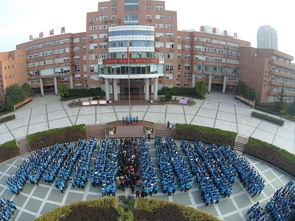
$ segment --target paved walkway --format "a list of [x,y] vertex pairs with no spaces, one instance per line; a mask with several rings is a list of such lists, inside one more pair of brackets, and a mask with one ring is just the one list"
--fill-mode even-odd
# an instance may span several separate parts
[[[289,180],[294,179],[287,174],[261,161],[250,157],[246,157],[249,162],[262,176],[265,181],[265,188],[259,196],[251,197],[242,186],[240,182],[235,182],[233,186],[233,194],[228,198],[223,199],[217,204],[205,206],[201,198],[198,185],[195,180],[192,189],[187,192],[183,192],[177,191],[171,196],[164,194],[160,191],[157,195],[153,195],[153,197],[183,204],[202,210],[206,211],[218,217],[219,219],[227,221],[245,221],[244,215],[246,210],[257,201],[263,204],[267,200],[273,195],[275,191],[286,184]],[[101,197],[100,188],[93,188],[89,181],[85,189],[72,188],[71,184],[63,194],[53,186],[55,184],[48,184],[42,181],[37,185],[27,183],[23,190],[18,196],[12,193],[6,186],[6,180],[11,173],[15,172],[17,166],[25,159],[27,155],[23,155],[0,164],[0,198],[10,199],[16,203],[17,207],[13,220],[18,221],[30,221],[46,212],[64,205],[79,201],[85,201]],[[152,149],[150,150],[154,166],[156,166],[156,152],[152,143],[148,143]],[[127,188],[125,192],[117,190],[117,196],[122,195],[126,196],[132,193]],[[96,156],[97,150],[92,155]]]
[[[236,132],[240,135],[247,137],[251,136],[275,145],[295,154],[295,123],[286,119],[284,126],[278,126],[263,120],[251,117],[251,113],[252,109],[246,105],[236,100],[230,95],[226,95],[218,93],[212,93],[207,96],[206,100],[194,100],[197,104],[193,106],[173,105],[136,105],[132,106],[132,112],[133,116],[138,116],[140,120],[151,121],[157,123],[165,123],[169,121],[172,123],[183,123],[194,124],[222,129]],[[120,105],[114,105],[85,107],[69,108],[67,104],[71,101],[65,102],[60,102],[59,97],[51,95],[46,95],[48,96],[36,98],[30,103],[15,111],[16,119],[2,124],[0,124],[0,144],[10,140],[22,138],[29,134],[54,128],[69,126],[77,124],[96,124],[105,123],[116,120],[121,120],[123,116],[129,115],[129,110],[128,106]]]
[[[223,129],[236,132],[245,137],[252,136],[281,147],[295,154],[295,123],[287,120],[282,127],[254,118],[250,116],[252,109],[227,95],[210,93],[206,100],[195,100],[196,105],[192,106],[170,105],[140,105],[132,106],[132,113],[140,119],[165,124],[168,120],[172,123],[187,123]],[[129,113],[128,106],[117,105],[71,108],[66,105],[70,102],[60,102],[56,96],[47,96],[42,98],[34,98],[34,101],[21,108],[15,112],[16,119],[0,125],[0,142],[3,143],[10,140],[23,138],[28,134],[50,129],[84,123],[89,124],[99,124],[121,119]],[[189,192],[183,193],[178,191],[170,197],[159,192],[155,197],[184,204],[207,211],[223,220],[230,221],[246,220],[243,215],[248,207],[258,201],[263,202],[271,197],[275,190],[286,184],[290,180],[294,178],[260,160],[248,157],[249,162],[261,173],[267,185],[261,195],[253,198],[248,194],[238,181],[233,185],[233,195],[229,198],[223,199],[217,204],[205,206],[200,197],[198,185],[194,182],[193,188]],[[13,219],[18,221],[27,221],[57,207],[77,201],[93,199],[101,196],[99,190],[88,184],[85,190],[69,187],[63,195],[52,185],[40,182],[39,186],[27,184],[21,194],[17,196],[11,193],[6,186],[6,179],[27,156],[23,155],[0,164],[0,197],[13,200],[17,205],[17,211]],[[124,192],[118,191],[118,195],[130,195],[129,189]],[[152,148],[153,155],[155,161],[155,150]]]

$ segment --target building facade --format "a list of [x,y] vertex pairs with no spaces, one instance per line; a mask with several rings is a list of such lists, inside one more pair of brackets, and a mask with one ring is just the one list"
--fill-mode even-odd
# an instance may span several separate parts
[[255,89],[258,95],[257,98],[258,102],[264,103],[273,102],[277,101],[279,96],[282,94],[286,102],[293,102],[295,97],[295,65],[291,63],[293,61],[293,57],[284,53],[271,49],[259,49],[248,47],[243,47],[239,50],[241,51],[240,70],[239,78],[249,86]]
[[[98,2],[98,9],[92,12],[88,12],[86,16],[86,31],[79,33],[64,33],[45,37],[41,36],[25,43],[17,45],[17,50],[23,50],[26,54],[26,75],[28,82],[35,91],[43,96],[47,91],[58,94],[58,84],[67,84],[69,88],[88,88],[101,87],[106,93],[106,100],[114,100],[127,99],[130,93],[132,97],[147,100],[158,99],[158,90],[164,87],[194,87],[197,81],[205,81],[209,92],[213,90],[225,93],[234,89],[239,80],[243,80],[252,87],[259,91],[260,101],[270,102],[274,99],[274,95],[269,95],[270,91],[277,90],[275,86],[264,86],[265,78],[261,76],[254,77],[252,73],[256,67],[247,64],[251,62],[260,62],[262,67],[257,72],[262,72],[272,68],[266,60],[276,61],[275,56],[281,63],[281,58],[288,71],[293,74],[292,56],[273,50],[267,54],[261,50],[253,51],[250,42],[238,39],[236,34],[232,35],[226,31],[220,31],[216,28],[202,25],[198,31],[192,30],[179,31],[177,27],[177,12],[166,9],[164,1],[148,0],[111,0],[109,1]],[[259,57],[252,54],[265,54]],[[286,92],[291,93],[286,85]],[[285,68],[280,71],[286,72]]]
[[22,84],[27,82],[28,80],[26,72],[27,71],[26,64],[26,51],[24,50],[13,50],[15,51],[7,52],[0,52],[0,100],[3,101],[6,93],[6,88],[14,84],[22,85]]
[[261,48],[272,49],[278,50],[278,39],[277,32],[275,29],[268,25],[264,25],[266,26],[260,26],[257,32],[257,48]]
[[68,33],[70,34],[64,34],[56,35],[44,38],[42,37],[29,42],[17,45],[17,49],[21,49],[26,51],[27,74],[28,82],[32,88],[43,96],[48,91],[52,91],[56,94],[58,94],[58,84],[67,84],[69,88],[87,88],[86,54],[85,43],[85,33],[80,33],[74,34]]

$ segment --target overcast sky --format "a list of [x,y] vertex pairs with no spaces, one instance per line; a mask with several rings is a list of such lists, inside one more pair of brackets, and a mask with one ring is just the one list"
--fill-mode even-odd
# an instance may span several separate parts
[[[278,50],[291,55],[295,57],[295,25],[294,0],[283,0],[279,1],[271,0],[248,0],[246,1],[236,0],[166,0],[166,10],[178,11],[178,29],[194,29],[198,31],[201,25],[207,25],[218,28],[221,31],[226,30],[230,33],[237,32],[239,39],[250,41],[252,47],[256,47],[256,36],[259,26],[264,25],[269,25],[276,29],[278,34]],[[86,32],[86,12],[97,11],[97,7],[99,0],[52,0],[48,1],[36,0],[0,0],[0,52],[14,50],[16,45],[29,41],[29,34],[38,37],[39,32],[43,32],[46,38],[49,34],[49,30],[54,29],[55,34],[59,34],[61,27],[65,27],[67,33]]]

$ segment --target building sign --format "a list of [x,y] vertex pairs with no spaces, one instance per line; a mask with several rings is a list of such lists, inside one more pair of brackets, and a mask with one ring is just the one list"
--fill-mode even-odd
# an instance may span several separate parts
[[157,64],[159,63],[159,59],[157,58],[150,58],[152,59],[146,58],[133,58],[129,59],[125,58],[126,59],[122,58],[124,59],[104,59],[103,62],[105,65],[112,64]]

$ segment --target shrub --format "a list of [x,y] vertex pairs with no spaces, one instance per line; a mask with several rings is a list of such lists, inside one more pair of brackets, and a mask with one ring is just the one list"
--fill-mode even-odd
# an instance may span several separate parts
[[179,204],[163,200],[144,198],[137,198],[136,201],[136,208],[134,211],[134,221],[150,221],[159,220],[180,221],[178,220],[185,221],[193,220],[204,221],[218,221],[217,218],[205,212]]
[[259,140],[254,138],[250,137],[248,143],[244,149],[244,153],[248,154],[263,160],[270,163],[287,172],[295,176],[295,155],[290,153],[287,151],[279,148],[273,145]]
[[10,141],[9,141],[0,145],[0,162],[6,161],[7,160],[19,155],[19,150],[16,144],[16,141],[14,140]]
[[15,115],[16,114],[11,114],[13,115],[10,115],[3,117],[0,118],[0,123],[2,123],[12,120],[16,118]]
[[175,130],[172,131],[172,135],[175,139],[179,139],[194,140],[194,141],[201,140],[206,143],[212,143],[222,145],[234,145],[237,134],[237,133],[233,132],[225,131],[218,129],[200,126],[187,124],[176,124]]
[[254,117],[269,121],[270,122],[277,124],[281,126],[284,124],[284,121],[280,119],[273,117],[271,117],[271,116],[256,112],[252,111],[251,116]]
[[85,124],[80,124],[82,125],[76,125],[68,127],[62,128],[58,128],[32,134],[27,136],[28,143],[31,150],[33,150],[45,147],[50,146],[57,143],[63,143],[68,142],[75,141],[79,139],[85,139],[86,137],[86,128]]
[[63,98],[64,100],[75,99],[85,97],[100,97],[105,96],[105,92],[99,87],[95,88],[85,89],[68,89],[67,92]]

